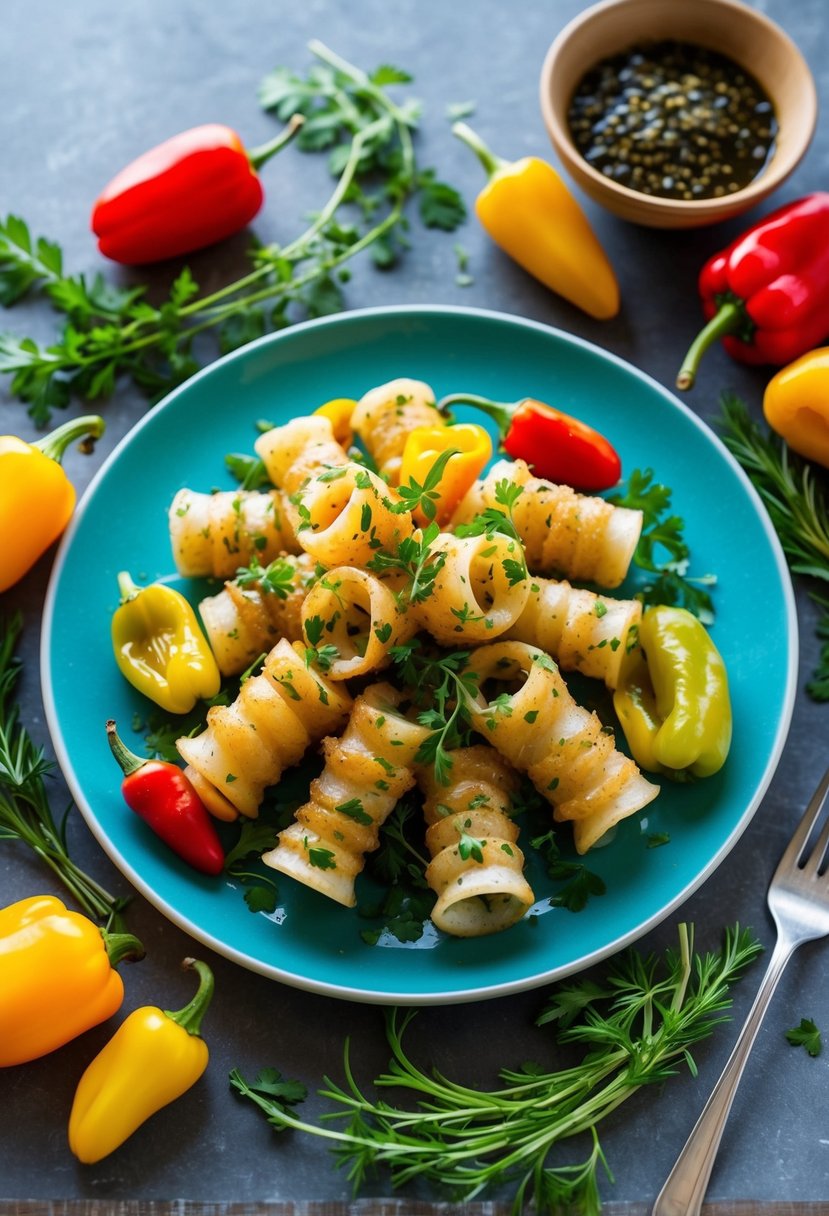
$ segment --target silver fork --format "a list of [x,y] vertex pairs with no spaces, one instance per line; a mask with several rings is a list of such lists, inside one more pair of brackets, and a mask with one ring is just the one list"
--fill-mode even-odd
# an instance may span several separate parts
[[768,891],[768,904],[777,928],[777,940],[761,985],[736,1044],[718,1081],[652,1209],[652,1216],[698,1216],[730,1109],[745,1065],[765,1013],[785,966],[796,948],[803,943],[829,934],[829,876],[822,873],[825,855],[829,844],[829,817],[823,826],[811,852],[805,857],[807,843],[820,818],[829,797],[829,774],[827,770],[777,867]]

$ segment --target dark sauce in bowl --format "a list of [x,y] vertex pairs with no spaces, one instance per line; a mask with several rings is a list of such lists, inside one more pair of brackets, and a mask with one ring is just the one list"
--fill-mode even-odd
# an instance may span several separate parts
[[690,201],[725,196],[744,188],[762,172],[774,149],[777,127],[773,103],[750,73],[728,57],[701,47],[672,40],[634,47],[601,61],[582,78],[571,99],[567,118],[575,147],[593,168],[620,184],[645,194]]

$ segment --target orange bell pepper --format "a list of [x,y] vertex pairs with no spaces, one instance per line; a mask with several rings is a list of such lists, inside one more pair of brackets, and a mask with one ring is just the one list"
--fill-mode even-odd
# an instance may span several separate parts
[[142,944],[130,934],[108,934],[83,915],[68,910],[59,899],[49,896],[35,896],[0,909],[0,1068],[40,1058],[110,1017],[123,1003],[124,984],[114,968],[125,957],[143,957]]
[[86,437],[89,450],[92,442],[103,434],[105,424],[101,417],[92,415],[69,421],[32,445],[11,435],[0,436],[0,592],[7,590],[21,579],[64,530],[74,510],[76,493],[59,463],[66,449],[74,440]]
[[763,400],[763,408],[766,419],[771,428],[781,436],[792,450],[804,457],[829,468],[829,347],[822,347],[805,354],[777,372],[768,383]]

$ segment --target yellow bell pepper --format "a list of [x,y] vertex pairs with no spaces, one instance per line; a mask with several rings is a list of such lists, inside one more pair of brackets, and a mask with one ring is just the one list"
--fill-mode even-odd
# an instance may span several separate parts
[[725,664],[704,627],[691,613],[683,609],[660,605],[646,609],[639,628],[639,647],[626,657],[614,697],[614,708],[634,759],[642,768],[678,779],[711,776],[723,766],[729,751],[732,732],[732,716]]
[[326,402],[315,410],[313,414],[325,416],[331,421],[335,440],[346,448],[351,446],[353,439],[353,433],[351,425],[351,417],[357,405],[357,400],[345,398],[337,398]]
[[107,934],[82,914],[68,910],[59,899],[43,895],[21,900],[0,910],[0,1068],[40,1058],[109,1018],[122,1005],[124,990],[122,979],[114,968],[124,957],[142,957],[143,949],[136,938],[128,934]]
[[620,305],[619,288],[614,272],[582,209],[553,167],[538,157],[526,157],[512,163],[495,156],[466,123],[455,123],[451,130],[476,153],[490,179],[476,199],[475,211],[483,227],[497,244],[526,270],[546,286],[597,319],[609,319],[618,313]]
[[217,664],[198,622],[194,610],[184,596],[173,588],[156,583],[140,588],[125,571],[117,577],[122,600],[112,619],[111,628],[113,649],[118,667],[127,680],[140,692],[171,713],[183,714],[191,710],[199,698],[210,698],[218,693],[221,679]]
[[85,1071],[77,1087],[69,1119],[68,1136],[70,1149],[82,1163],[91,1164],[100,1161],[120,1146],[152,1115],[188,1091],[206,1070],[209,1057],[207,1044],[200,1036],[201,1021],[212,997],[214,982],[210,968],[203,962],[187,958],[184,965],[198,971],[199,987],[193,999],[181,1011],[171,1012],[152,1006],[142,1007],[131,1013]]
[[104,433],[104,420],[98,416],[84,416],[66,423],[32,445],[14,436],[0,435],[0,593],[18,582],[65,529],[74,509],[76,498],[75,490],[59,464],[65,450],[76,439],[86,439],[85,450],[91,450],[93,441]]
[[[487,430],[476,424],[461,423],[450,426],[423,426],[415,428],[407,437],[401,461],[400,484],[405,486],[411,479],[423,486],[436,461],[445,452],[452,451],[442,469],[438,483],[434,488],[435,518],[440,525],[447,523],[458,504],[476,480],[492,455],[492,442]],[[413,513],[417,524],[425,526],[428,521],[419,506]]]
[[804,457],[829,468],[829,346],[810,351],[776,373],[766,387],[763,403],[765,417],[771,428],[781,436],[792,450]]

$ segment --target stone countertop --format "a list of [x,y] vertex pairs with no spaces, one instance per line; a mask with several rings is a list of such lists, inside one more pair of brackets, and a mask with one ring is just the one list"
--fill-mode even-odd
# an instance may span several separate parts
[[[501,154],[552,156],[536,103],[538,74],[548,42],[584,5],[578,0],[528,0],[514,12],[498,0],[447,5],[436,0],[358,0],[350,6],[314,0],[299,5],[148,0],[139,5],[6,0],[0,92],[0,214],[15,213],[63,246],[67,267],[122,282],[167,280],[163,267],[144,276],[119,270],[99,257],[87,228],[90,205],[100,186],[131,157],[178,130],[206,121],[228,122],[253,146],[273,135],[274,123],[256,105],[257,82],[278,63],[305,70],[314,36],[363,67],[392,62],[411,71],[424,106],[418,154],[472,201],[482,183],[479,165],[450,135],[446,106],[474,100],[476,129]],[[314,1087],[324,1074],[339,1078],[344,1037],[365,1079],[385,1063],[381,1010],[284,987],[207,952],[218,987],[210,1018],[211,1068],[198,1086],[97,1167],[81,1167],[66,1147],[66,1121],[78,1075],[112,1031],[107,1024],[41,1061],[0,1073],[0,1200],[181,1200],[244,1204],[347,1200],[350,1186],[321,1142],[297,1137],[277,1140],[257,1112],[228,1096],[226,1076],[233,1065],[249,1076],[271,1062]],[[470,305],[518,314],[577,334],[628,360],[667,386],[698,321],[695,276],[701,262],[740,230],[746,220],[686,233],[659,232],[626,225],[585,200],[586,210],[618,273],[625,306],[614,321],[597,323],[540,287],[490,243],[472,216],[454,236],[414,227],[412,248],[394,270],[381,274],[363,259],[345,289],[348,307],[403,303]],[[824,945],[798,951],[781,983],[732,1111],[708,1192],[715,1201],[763,1200],[779,1206],[829,1198],[829,1122],[825,1099],[827,1061],[787,1047],[783,1031],[807,1016],[828,1027],[829,976]],[[764,893],[783,846],[829,760],[826,708],[808,700],[802,689],[817,660],[816,611],[803,586],[797,588],[801,649],[797,704],[784,756],[756,818],[717,871],[684,906],[640,943],[656,950],[671,942],[679,919],[697,922],[700,946],[715,947],[721,928],[739,919],[770,947],[774,938]],[[602,1144],[616,1183],[603,1182],[603,1196],[640,1205],[652,1202],[722,1067],[760,978],[758,965],[735,991],[734,1022],[695,1052],[700,1072],[636,1097],[602,1127]],[[435,1062],[475,1084],[492,1086],[498,1066],[536,1057],[545,1049],[533,1024],[545,995],[532,991],[475,1004],[428,1009],[419,1016],[418,1043],[435,1043]],[[129,975],[125,1010],[160,999],[173,1008],[187,1001],[192,983],[177,970],[192,941],[139,896],[131,908],[130,925],[147,946],[147,959]],[[269,201],[253,227],[262,241],[284,241],[327,192],[324,160],[290,151],[263,172]],[[50,748],[40,697],[38,663],[40,615],[51,563],[50,552],[0,606],[23,612],[21,718],[38,743]],[[797,40],[814,72],[821,100],[829,96],[829,25],[822,0],[764,0],[756,4]],[[737,366],[718,349],[708,355],[704,382],[687,402],[707,421],[717,416],[719,390],[733,388],[758,412],[767,373]],[[108,429],[92,461],[70,452],[65,468],[79,489],[147,407],[139,392],[124,384],[104,407]],[[2,903],[60,889],[26,850],[7,844],[0,849]],[[777,205],[823,186],[829,172],[829,133],[821,120],[810,152],[773,201]],[[69,818],[69,844],[77,862],[116,892],[129,890],[75,812]],[[242,271],[245,241],[240,237],[190,260],[197,279],[207,289]],[[2,316],[2,327],[46,340],[55,322],[44,302],[31,301]],[[31,421],[0,384],[0,431],[35,437]],[[470,284],[458,285],[456,242],[468,252]],[[49,784],[54,808],[63,808],[69,796],[59,776]],[[388,1196],[388,1178],[378,1178],[363,1193]],[[419,1200],[446,1198],[418,1189]]]

